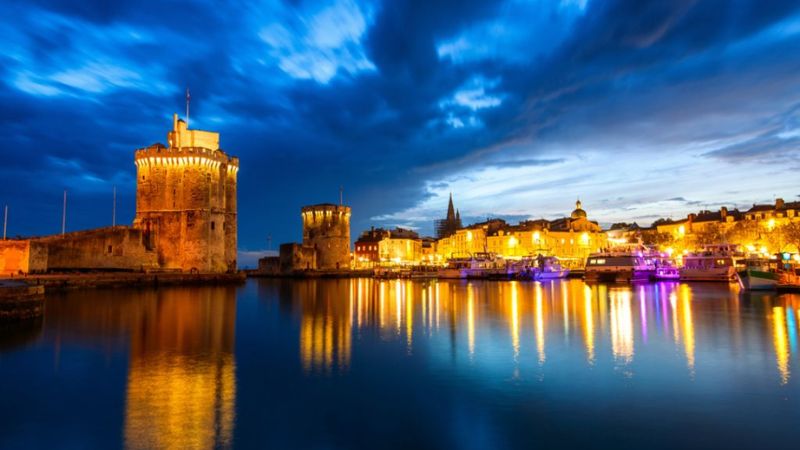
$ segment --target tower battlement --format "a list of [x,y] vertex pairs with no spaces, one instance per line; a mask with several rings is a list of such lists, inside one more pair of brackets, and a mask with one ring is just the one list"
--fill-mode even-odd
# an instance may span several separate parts
[[135,150],[135,165],[138,167],[143,165],[152,166],[184,166],[193,165],[207,168],[212,170],[220,168],[222,165],[226,165],[230,173],[235,175],[238,171],[239,167],[239,158],[229,156],[221,150],[213,150],[201,147],[193,147],[169,148],[159,144]]

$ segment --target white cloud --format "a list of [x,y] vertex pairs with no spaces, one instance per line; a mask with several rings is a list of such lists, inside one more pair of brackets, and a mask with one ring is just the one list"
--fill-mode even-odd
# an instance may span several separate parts
[[[262,28],[259,34],[260,39],[269,46],[271,56],[277,60],[278,67],[293,78],[302,79],[313,79],[320,83],[326,84],[341,70],[353,75],[362,71],[375,70],[375,66],[367,57],[361,43],[362,38],[367,28],[367,15],[351,0],[341,0],[316,12],[299,14],[300,17],[311,16],[307,19],[294,17],[290,20],[272,23]],[[292,24],[287,27],[284,23]]]

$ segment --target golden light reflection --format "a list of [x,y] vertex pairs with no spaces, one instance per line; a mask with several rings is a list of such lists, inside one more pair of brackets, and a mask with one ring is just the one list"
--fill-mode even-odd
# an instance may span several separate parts
[[684,348],[687,360],[687,365],[692,376],[694,376],[695,364],[695,338],[694,327],[691,308],[691,291],[688,285],[684,284],[680,286],[680,307]]
[[151,308],[140,309],[131,330],[131,345],[125,409],[124,440],[126,448],[211,448],[228,447],[232,444],[235,416],[236,380],[233,350],[235,318],[235,291],[228,288],[203,290],[199,297],[189,290],[169,290],[158,293],[158,302]]
[[789,362],[790,358],[789,345],[787,333],[786,317],[784,308],[780,306],[772,307],[772,314],[773,340],[775,348],[777,368],[780,376],[782,385],[787,384],[790,376],[790,371]]
[[[698,332],[709,333],[697,328],[693,291],[688,285],[668,284],[637,287],[635,295],[631,288],[600,285],[588,286],[576,280],[543,284],[516,281],[500,283],[448,281],[374,280],[341,280],[341,296],[338,286],[331,288],[329,280],[324,287],[308,288],[297,297],[303,314],[300,318],[300,352],[302,369],[309,374],[330,374],[349,367],[356,325],[363,332],[376,332],[383,342],[399,342],[410,354],[416,334],[451,349],[453,358],[462,353],[475,362],[478,346],[494,353],[503,345],[520,374],[524,374],[528,362],[543,365],[548,357],[578,348],[584,353],[586,365],[595,366],[603,353],[615,363],[616,368],[633,363],[636,352],[659,351],[663,342],[673,343],[680,356],[685,358],[685,369],[693,378],[696,369]],[[784,325],[767,331],[766,337],[775,332],[780,367],[787,369],[794,340],[786,309],[774,317],[775,324],[783,320]],[[738,315],[738,295],[734,295],[724,306],[731,315]],[[503,340],[495,333],[497,324],[502,324]],[[796,309],[791,309],[791,324],[795,323]],[[535,339],[535,346],[526,346],[527,339]],[[529,322],[533,328],[529,335],[524,328]],[[641,348],[637,348],[636,337],[641,339]],[[731,336],[730,341],[736,342],[736,336]]]
[[537,283],[535,287],[535,306],[534,310],[536,327],[536,341],[538,360],[540,365],[544,363],[546,359],[545,348],[545,329],[543,307],[543,296],[541,284]]
[[511,281],[511,302],[510,306],[511,326],[510,325],[513,351],[515,361],[518,360],[520,348],[519,300],[518,297],[519,282],[515,281]]
[[300,299],[301,316],[300,323],[300,360],[303,371],[308,374],[318,373],[329,374],[336,370],[346,370],[349,366],[351,356],[352,334],[352,316],[359,316],[360,312],[355,314],[351,311],[354,299],[345,293],[352,291],[348,288],[349,281],[337,280],[335,285],[324,284],[314,280],[307,283],[292,285],[299,291],[296,298]]
[[474,292],[475,288],[471,283],[467,287],[467,320],[468,342],[468,348],[470,356],[474,358],[475,346],[475,296]]
[[610,316],[611,332],[612,352],[615,358],[627,363],[632,362],[634,351],[634,340],[633,317],[631,311],[631,294],[629,290],[623,290],[611,289],[609,293],[610,299]]
[[588,286],[584,286],[584,305],[582,317],[583,323],[583,331],[588,363],[593,366],[595,357],[594,328],[594,323],[592,307],[592,291]]

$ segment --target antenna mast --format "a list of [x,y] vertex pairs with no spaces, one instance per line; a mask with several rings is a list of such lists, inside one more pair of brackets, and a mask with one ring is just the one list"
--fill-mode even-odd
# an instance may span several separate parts
[[342,206],[343,206],[343,186],[340,185],[339,193],[340,195],[340,201],[339,205]]
[[6,240],[7,220],[8,216],[8,207],[9,206],[5,205],[4,212],[4,216],[3,235],[3,240]]

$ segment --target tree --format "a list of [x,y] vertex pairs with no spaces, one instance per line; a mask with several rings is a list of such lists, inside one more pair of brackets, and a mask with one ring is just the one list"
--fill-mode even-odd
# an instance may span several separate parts
[[719,225],[715,223],[707,224],[702,230],[693,233],[693,239],[696,246],[698,247],[723,243],[726,239],[726,237]]
[[800,222],[795,221],[782,225],[777,231],[781,236],[784,243],[793,245],[796,247],[796,251],[800,251]]
[[727,231],[726,236],[727,240],[731,243],[742,245],[754,244],[760,240],[760,230],[757,222],[746,220],[739,221]]

